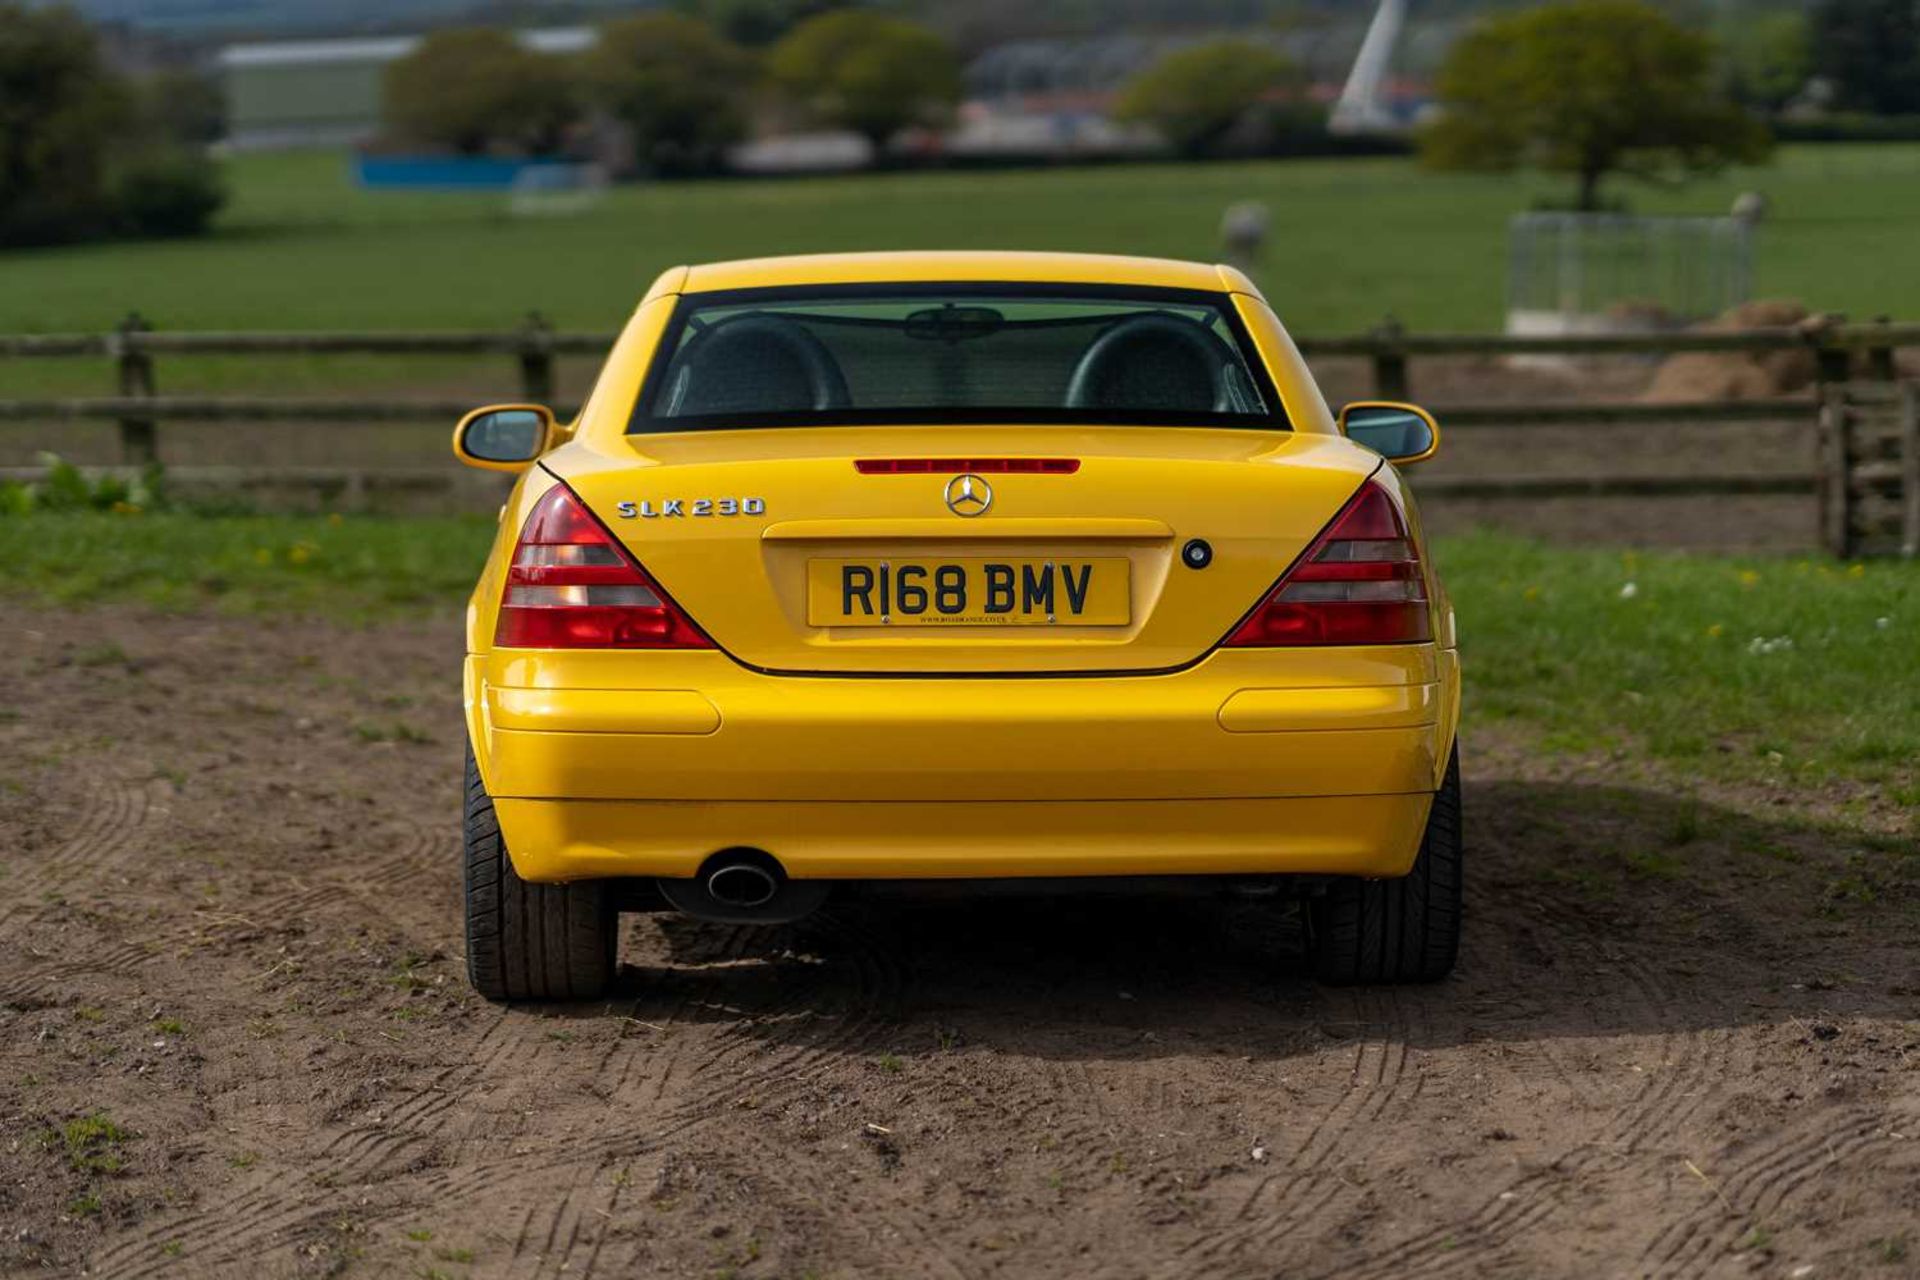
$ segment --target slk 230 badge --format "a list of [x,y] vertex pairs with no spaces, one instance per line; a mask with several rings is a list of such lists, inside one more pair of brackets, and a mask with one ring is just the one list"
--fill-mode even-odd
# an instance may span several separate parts
[[761,497],[676,499],[623,501],[616,504],[616,512],[622,518],[725,517],[763,515],[766,511],[766,501]]

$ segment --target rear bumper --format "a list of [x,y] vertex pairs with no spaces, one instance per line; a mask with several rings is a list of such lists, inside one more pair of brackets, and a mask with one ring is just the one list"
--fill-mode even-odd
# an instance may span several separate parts
[[689,876],[714,851],[747,845],[774,854],[793,876],[842,878],[1304,873],[1400,876],[1410,866],[1458,717],[1454,655],[1427,645],[1373,649],[1217,652],[1188,670],[1164,675],[1002,679],[799,678],[752,673],[716,652],[638,654],[496,652],[467,659],[468,726],[516,866],[527,879],[560,880],[615,875]]
[[1292,873],[1395,877],[1410,871],[1432,800],[1431,793],[1353,797],[1219,800],[950,803],[920,802],[607,802],[496,800],[497,815],[517,871],[525,880],[546,881],[635,876],[690,877],[714,851],[747,846],[771,853],[795,879],[928,879]]
[[771,676],[751,671],[714,652],[534,654],[506,650],[467,660],[469,726],[489,791],[496,799],[728,801],[1032,801],[1229,799],[1395,794],[1434,790],[1451,736],[1454,689],[1451,654],[1423,645],[1374,649],[1217,652],[1188,670],[1160,675],[982,679],[816,678]]

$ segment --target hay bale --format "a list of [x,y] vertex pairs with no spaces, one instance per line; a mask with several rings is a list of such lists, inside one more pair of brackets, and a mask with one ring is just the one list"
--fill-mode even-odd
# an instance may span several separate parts
[[[1643,398],[1650,402],[1677,403],[1731,399],[1758,399],[1786,395],[1809,388],[1817,378],[1817,359],[1811,348],[1745,352],[1695,352],[1676,354],[1662,362]],[[1695,327],[1695,331],[1720,331],[1801,326],[1814,319],[1802,304],[1788,300],[1756,300],[1738,305],[1716,318]]]

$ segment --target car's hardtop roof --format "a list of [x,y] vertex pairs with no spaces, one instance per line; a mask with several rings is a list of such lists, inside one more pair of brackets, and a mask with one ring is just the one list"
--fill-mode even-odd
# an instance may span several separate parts
[[655,286],[654,293],[695,293],[756,288],[915,283],[1006,283],[1128,286],[1258,294],[1258,289],[1238,270],[1228,266],[1178,260],[1104,254],[976,251],[904,251],[783,256],[712,263],[666,273]]

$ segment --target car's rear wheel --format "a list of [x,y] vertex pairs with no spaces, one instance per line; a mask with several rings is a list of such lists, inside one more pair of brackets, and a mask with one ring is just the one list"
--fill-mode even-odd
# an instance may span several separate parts
[[1308,957],[1314,977],[1325,984],[1341,985],[1433,982],[1445,977],[1454,967],[1459,944],[1463,889],[1460,784],[1456,749],[1434,801],[1413,871],[1398,880],[1341,879],[1308,904]]
[[463,846],[466,951],[470,983],[489,1000],[579,1000],[602,996],[612,980],[616,963],[617,916],[610,885],[595,881],[554,884],[528,883],[516,875],[500,832],[492,801],[485,789],[470,745],[466,754]]

